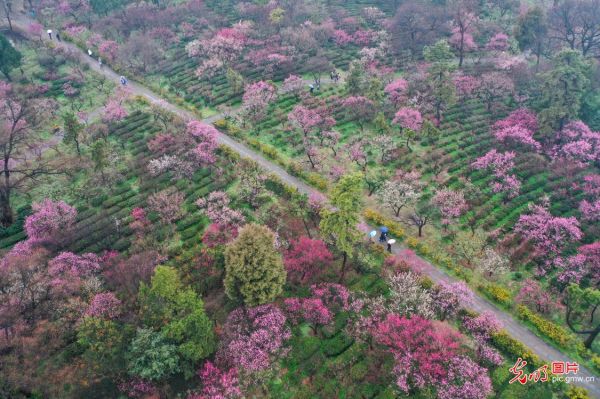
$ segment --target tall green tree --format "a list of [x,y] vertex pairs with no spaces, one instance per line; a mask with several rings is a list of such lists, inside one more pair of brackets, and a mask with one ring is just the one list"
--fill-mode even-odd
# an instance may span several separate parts
[[589,87],[590,81],[588,77],[590,72],[590,65],[578,50],[562,49],[554,58],[554,68],[542,76],[543,83],[541,97],[541,107],[540,118],[543,131],[548,134],[562,129],[569,120],[578,119],[583,97]]
[[226,274],[224,279],[225,291],[229,298],[236,301],[241,301],[247,306],[255,306],[271,302],[277,298],[282,292],[286,278],[286,274],[281,255],[275,248],[275,237],[272,231],[263,225],[250,224],[243,227],[235,241],[228,246],[225,251],[225,270]]
[[63,115],[64,136],[62,140],[66,143],[75,145],[77,152],[79,156],[81,155],[80,144],[80,138],[82,131],[83,133],[84,126],[78,119],[73,112],[68,112]]
[[161,334],[150,329],[138,329],[136,336],[132,341],[128,352],[126,356],[128,360],[128,370],[131,375],[136,376],[153,381],[158,381],[168,377],[180,371],[179,359],[176,346],[168,342],[166,338]]
[[334,244],[342,254],[342,266],[340,278],[340,282],[344,280],[348,257],[353,255],[353,250],[361,238],[361,232],[356,228],[360,220],[360,214],[363,205],[362,198],[362,189],[364,182],[362,173],[354,173],[342,177],[333,189],[330,198],[331,208],[324,208],[321,212],[322,218],[320,224],[321,235]]
[[0,33],[0,70],[4,75],[8,81],[11,81],[10,74],[12,70],[21,66],[22,56],[20,52],[15,49],[4,35]]
[[566,322],[573,332],[587,336],[584,344],[586,348],[590,348],[600,332],[600,323],[597,318],[595,320],[595,311],[600,305],[600,291],[592,287],[584,288],[572,283],[567,289],[567,294],[565,298],[566,308]]
[[142,316],[147,326],[151,326],[176,345],[177,351],[183,360],[182,365],[185,372],[193,373],[195,363],[213,353],[215,349],[215,339],[212,322],[205,313],[203,301],[192,289],[183,285],[176,269],[166,266],[158,266],[152,278],[150,286],[141,285],[139,295]]
[[519,17],[514,30],[514,35],[522,51],[529,50],[536,56],[536,71],[539,66],[540,57],[546,53],[548,45],[548,25],[547,18],[543,9],[537,5],[527,10],[524,14]]
[[444,40],[440,40],[433,45],[424,48],[423,53],[426,60],[431,63],[429,68],[427,81],[428,85],[428,95],[437,120],[441,121],[443,111],[455,102],[455,88],[451,78],[451,72],[455,70],[454,60],[454,56],[448,43]]

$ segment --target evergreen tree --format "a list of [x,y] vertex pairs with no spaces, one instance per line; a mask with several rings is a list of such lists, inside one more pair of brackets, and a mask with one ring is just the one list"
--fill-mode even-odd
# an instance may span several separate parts
[[542,76],[543,82],[541,97],[541,106],[542,110],[539,114],[543,131],[548,134],[562,129],[568,121],[578,119],[583,97],[590,83],[589,77],[590,65],[578,50],[563,49],[554,57],[555,67]]
[[357,225],[360,220],[360,214],[362,207],[362,197],[363,175],[360,173],[354,173],[342,177],[333,189],[330,198],[332,208],[324,208],[321,212],[322,219],[320,223],[320,228],[323,236],[330,241],[342,252],[343,260],[340,281],[344,279],[348,257],[352,255],[354,248],[360,240],[362,234],[357,230]]
[[286,278],[286,274],[281,255],[275,248],[275,236],[267,227],[254,224],[249,224],[242,228],[236,240],[225,249],[225,267],[226,273],[224,281],[225,291],[230,299],[243,302],[247,306],[256,306],[271,302],[277,298],[282,292]]
[[184,361],[182,364],[185,372],[193,372],[195,363],[209,356],[215,350],[215,338],[213,330],[213,324],[205,313],[203,301],[192,289],[183,285],[177,272],[174,268],[166,266],[158,266],[152,278],[150,286],[142,284],[139,295],[142,315],[147,325],[160,330],[161,334],[177,345],[177,351]]
[[4,35],[0,33],[0,70],[5,76],[8,81],[11,81],[10,72],[14,69],[21,66],[21,62],[22,56],[20,52],[15,49]]

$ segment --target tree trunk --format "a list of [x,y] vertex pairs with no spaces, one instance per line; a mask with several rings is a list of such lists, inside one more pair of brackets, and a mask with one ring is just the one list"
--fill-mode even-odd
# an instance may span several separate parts
[[340,285],[344,280],[346,270],[347,260],[347,253],[345,252],[343,252],[343,260],[342,264],[341,273],[339,281]]
[[2,1],[5,14],[8,22],[10,32],[11,31],[13,30],[12,23],[10,15],[11,12],[8,5],[6,0],[4,0]]
[[589,349],[590,349],[594,341],[600,332],[600,323],[590,334],[586,340],[584,342],[584,346]]
[[423,225],[418,225],[418,237],[422,237],[422,228],[425,226]]
[[0,219],[0,224],[5,227],[9,227],[13,222],[13,216],[12,209],[10,203],[10,198],[9,194],[5,194],[4,191],[0,196],[0,213],[1,211]]

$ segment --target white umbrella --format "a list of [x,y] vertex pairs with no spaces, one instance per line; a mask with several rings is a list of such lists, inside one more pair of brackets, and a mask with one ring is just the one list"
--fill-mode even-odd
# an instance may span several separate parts
[[389,244],[393,244],[397,241],[395,239],[391,239],[386,242]]

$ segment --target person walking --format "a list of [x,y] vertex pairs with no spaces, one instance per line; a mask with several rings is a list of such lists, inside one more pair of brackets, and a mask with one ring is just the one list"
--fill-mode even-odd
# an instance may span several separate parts
[[48,35],[50,40],[52,40],[52,30],[50,29],[48,29],[47,32]]
[[89,56],[92,57],[93,53],[91,49],[87,48],[89,49],[87,51]]
[[311,94],[314,92],[314,86],[313,84],[309,84],[309,90]]
[[57,40],[59,41],[57,42],[61,42],[61,41],[60,37],[59,32],[56,32],[56,36],[55,34]]
[[392,253],[392,243],[393,245],[396,241],[395,239],[391,239],[387,241],[387,251],[390,253]]
[[121,75],[120,80],[122,86],[126,86],[127,84],[127,80],[123,75],[122,77]]

